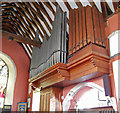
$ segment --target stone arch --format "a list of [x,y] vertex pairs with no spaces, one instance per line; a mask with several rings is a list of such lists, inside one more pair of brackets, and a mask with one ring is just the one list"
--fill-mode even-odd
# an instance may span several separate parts
[[12,105],[13,103],[13,99],[14,89],[16,78],[16,67],[13,61],[9,56],[4,53],[0,51],[0,58],[5,61],[5,62],[7,65],[9,69],[9,76],[7,85],[6,94],[5,101],[4,105]]
[[[80,89],[86,86],[90,87],[94,89],[96,89],[104,93],[104,88],[92,82],[86,82],[84,83],[80,83],[71,89],[66,96],[63,101],[63,111],[68,111],[70,106],[70,100],[73,99],[73,98]],[[112,104],[111,104],[116,111],[116,107],[115,103],[116,103],[114,98],[112,98],[108,97],[108,98]]]

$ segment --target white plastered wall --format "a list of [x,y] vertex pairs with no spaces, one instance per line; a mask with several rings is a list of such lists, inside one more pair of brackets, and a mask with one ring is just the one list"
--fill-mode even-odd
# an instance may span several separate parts
[[120,41],[120,37],[119,39],[120,34],[120,30],[118,30],[109,35],[108,40],[109,38],[110,51],[110,57],[112,57],[117,54],[120,53],[119,43]]
[[[118,30],[109,35],[108,40],[109,38],[110,52],[110,56],[111,58],[118,55],[119,53],[120,55],[120,46],[119,48],[120,40],[120,30]],[[120,104],[120,66],[119,68],[120,64],[120,60],[117,60],[113,62],[112,61],[113,71],[115,83],[116,94],[118,105]],[[119,105],[118,108],[120,107]]]
[[40,91],[33,91],[32,106],[32,111],[39,111],[40,107]]

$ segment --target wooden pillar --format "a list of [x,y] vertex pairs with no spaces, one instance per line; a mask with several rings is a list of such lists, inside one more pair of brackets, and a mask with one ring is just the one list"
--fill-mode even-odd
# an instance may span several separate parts
[[56,87],[48,87],[50,88],[46,88],[40,91],[40,111],[62,111],[62,98],[61,100],[62,92],[62,88]]

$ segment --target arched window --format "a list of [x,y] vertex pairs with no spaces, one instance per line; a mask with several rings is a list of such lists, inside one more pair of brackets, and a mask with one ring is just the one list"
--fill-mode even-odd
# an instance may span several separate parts
[[6,89],[9,75],[9,70],[7,64],[4,62],[5,61],[0,58],[0,108],[3,108],[5,97],[6,93]]

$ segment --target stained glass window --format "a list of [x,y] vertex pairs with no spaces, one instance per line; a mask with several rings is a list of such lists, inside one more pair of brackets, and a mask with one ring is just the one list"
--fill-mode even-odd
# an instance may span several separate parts
[[7,84],[8,79],[9,71],[7,64],[0,58],[0,108],[3,107],[5,95],[5,91]]

